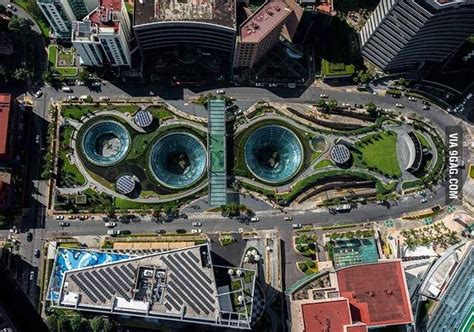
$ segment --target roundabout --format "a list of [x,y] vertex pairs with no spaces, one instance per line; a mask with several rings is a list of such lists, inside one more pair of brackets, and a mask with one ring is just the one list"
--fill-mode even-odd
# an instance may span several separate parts
[[205,172],[207,160],[205,147],[199,139],[192,134],[181,132],[167,134],[163,137],[158,139],[154,144],[151,151],[149,162],[150,169],[157,181],[168,187],[178,189],[184,188],[190,186],[200,179]]

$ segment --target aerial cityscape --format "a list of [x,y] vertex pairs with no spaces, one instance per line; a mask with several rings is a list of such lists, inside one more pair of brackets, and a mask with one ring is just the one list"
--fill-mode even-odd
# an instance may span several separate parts
[[132,332],[153,331],[364,332],[474,332],[474,0],[0,0],[0,332]]

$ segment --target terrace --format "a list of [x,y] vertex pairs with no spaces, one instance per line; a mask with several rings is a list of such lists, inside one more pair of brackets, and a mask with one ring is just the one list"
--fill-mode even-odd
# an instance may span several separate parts
[[139,0],[135,5],[135,14],[134,19],[135,25],[139,25],[157,22],[166,22],[187,21],[202,22],[234,28],[236,23],[235,4],[235,0],[184,0],[180,1],[176,0]]

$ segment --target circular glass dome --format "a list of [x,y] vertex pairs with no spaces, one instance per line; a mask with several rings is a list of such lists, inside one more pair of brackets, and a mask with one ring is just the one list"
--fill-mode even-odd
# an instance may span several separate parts
[[85,156],[92,163],[101,166],[110,166],[122,160],[126,155],[130,147],[130,136],[126,128],[121,124],[115,121],[109,120],[105,120],[94,124],[88,128],[86,132],[83,136],[82,145],[82,149]]
[[284,181],[292,177],[299,169],[303,159],[303,152],[301,144],[297,136],[291,131],[281,126],[273,125],[267,125],[259,128],[253,132],[247,140],[244,149],[245,160],[250,171],[258,178],[264,181],[275,183]]
[[205,170],[206,166],[206,151],[203,145],[199,139],[192,135],[187,133],[171,133],[159,139],[152,148],[150,159],[150,169],[157,180],[161,183],[172,188],[184,188],[194,183],[201,177]]

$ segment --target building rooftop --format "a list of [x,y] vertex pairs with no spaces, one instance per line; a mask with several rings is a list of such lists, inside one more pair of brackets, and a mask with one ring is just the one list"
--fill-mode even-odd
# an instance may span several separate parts
[[116,14],[121,12],[122,0],[101,0],[100,5],[85,18],[85,20],[89,20],[99,28],[101,29],[106,28],[113,28],[115,32],[118,30],[120,24]]
[[267,2],[263,5],[250,17],[240,26],[240,34],[242,42],[257,42],[264,38],[268,34],[273,31],[275,27],[279,25],[288,18],[288,16],[292,14],[293,10],[283,1],[274,1],[270,2]]
[[140,25],[149,23],[162,22],[190,21],[214,24],[232,28],[236,28],[236,15],[235,0],[136,0],[134,10],[134,25]]
[[0,210],[3,209],[8,209],[10,206],[11,200],[11,196],[10,194],[12,189],[11,184],[11,174],[7,172],[0,171]]
[[304,323],[304,332],[319,331],[344,332],[344,326],[352,324],[348,300],[346,299],[338,299],[336,300],[332,300],[321,302],[308,303],[302,305],[302,311]]
[[376,263],[352,266],[343,268],[337,271],[338,284],[341,297],[347,298],[350,304],[352,317],[354,321],[361,321],[365,323],[369,326],[377,326],[398,325],[411,323],[413,319],[404,273],[402,269],[400,261],[384,261]]
[[[62,280],[57,299],[52,304],[59,307],[118,314],[194,322],[215,325],[228,325],[232,319],[232,327],[239,328],[250,328],[251,315],[235,312],[229,313],[220,308],[220,304],[224,299],[230,297],[229,293],[219,294],[213,267],[210,256],[209,246],[205,244],[186,248],[161,252],[138,257],[132,257],[108,263],[65,271]],[[245,299],[244,305],[251,305]],[[251,295],[255,291],[252,286]]]
[[6,94],[0,93],[0,159],[6,157],[8,148],[9,128],[11,108],[11,94]]

